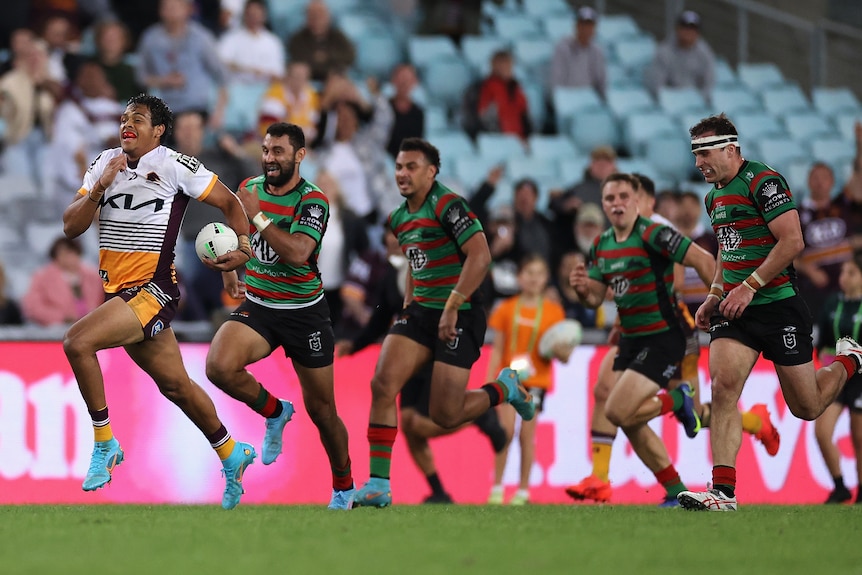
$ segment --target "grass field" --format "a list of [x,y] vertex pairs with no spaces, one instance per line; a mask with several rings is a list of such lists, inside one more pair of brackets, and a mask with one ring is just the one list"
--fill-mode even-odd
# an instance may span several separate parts
[[3,575],[32,574],[254,574],[403,574],[410,575],[460,573],[493,574],[524,573],[531,575],[561,573],[649,575],[683,573],[690,575],[753,573],[758,574],[862,573],[862,506],[746,506],[736,513],[698,513],[639,506],[558,506],[521,507],[449,506],[413,506],[333,512],[317,506],[242,506],[228,513],[215,506],[0,506],[0,571]]

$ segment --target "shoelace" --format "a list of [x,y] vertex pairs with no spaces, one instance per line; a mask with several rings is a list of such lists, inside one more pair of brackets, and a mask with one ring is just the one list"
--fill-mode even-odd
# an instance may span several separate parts
[[106,461],[109,450],[108,446],[99,445],[95,445],[91,459],[90,465],[88,470],[88,474],[103,471],[106,467]]

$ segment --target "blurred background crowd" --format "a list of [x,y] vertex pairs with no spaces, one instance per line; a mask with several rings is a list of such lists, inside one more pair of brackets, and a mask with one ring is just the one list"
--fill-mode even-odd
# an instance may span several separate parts
[[[840,267],[862,244],[862,106],[852,85],[801,85],[770,62],[730,64],[705,38],[715,20],[671,0],[666,38],[642,29],[633,11],[613,13],[604,1],[591,6],[561,0],[74,0],[10,0],[5,2],[0,46],[0,325],[62,327],[84,315],[99,302],[98,237],[93,229],[76,241],[62,238],[61,213],[81,184],[82,174],[103,149],[118,145],[118,119],[128,97],[144,91],[163,97],[176,115],[169,147],[198,158],[231,188],[260,171],[260,137],[270,122],[289,121],[304,128],[309,150],[300,172],[327,193],[333,209],[321,252],[320,268],[338,337],[351,338],[369,318],[388,270],[405,264],[396,247],[384,245],[381,223],[401,199],[394,181],[394,156],[403,137],[425,136],[442,151],[441,181],[466,197],[486,228],[494,262],[484,289],[487,305],[517,292],[516,267],[522,256],[538,251],[555,273],[547,292],[587,328],[609,328],[615,313],[612,302],[596,311],[581,308],[565,279],[607,223],[600,205],[599,182],[615,170],[640,173],[655,197],[655,211],[709,250],[716,245],[703,208],[704,184],[694,168],[686,129],[700,118],[724,110],[737,125],[744,155],[770,164],[786,176],[799,203],[807,248],[797,263],[800,287],[816,318],[825,293],[837,290]],[[234,303],[224,295],[219,275],[204,268],[193,254],[196,231],[221,213],[192,201],[176,250],[183,297],[180,320],[199,327],[185,336],[206,338]],[[852,3],[831,2],[832,13],[862,38],[862,17]],[[681,291],[687,303],[695,308],[706,293],[694,276]]]

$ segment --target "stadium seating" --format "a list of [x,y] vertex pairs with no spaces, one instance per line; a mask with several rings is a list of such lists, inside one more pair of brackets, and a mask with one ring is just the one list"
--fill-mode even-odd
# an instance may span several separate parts
[[530,0],[523,3],[524,12],[528,15],[534,17],[540,17],[562,15],[571,15],[571,9],[565,0]]
[[578,153],[578,151],[571,140],[566,135],[543,135],[533,134],[528,139],[528,146],[530,154],[534,157],[553,159],[567,159],[575,157]]
[[695,168],[694,156],[691,152],[691,147],[687,140],[678,136],[660,136],[655,138],[650,138],[644,143],[645,151],[645,159],[662,178],[678,182],[687,181]]
[[600,145],[609,145],[616,148],[620,141],[620,131],[616,120],[608,110],[598,109],[585,113],[581,113],[574,117],[569,127],[569,132],[576,147],[585,151],[589,151]]
[[648,140],[660,137],[669,137],[684,138],[683,133],[675,121],[666,113],[658,111],[640,112],[629,115],[623,122],[623,137],[625,146],[630,153],[635,156],[642,156],[645,152],[645,145]]
[[452,39],[446,36],[412,36],[408,38],[407,51],[410,61],[418,68],[424,68],[430,63],[442,59],[458,59],[460,55],[456,46]]
[[761,93],[761,97],[765,108],[769,113],[779,117],[801,112],[808,112],[812,110],[811,105],[806,96],[798,86],[794,85],[786,85],[781,87],[770,89]]
[[784,122],[790,135],[795,139],[804,141],[819,138],[826,138],[834,136],[836,132],[835,128],[831,121],[826,117],[814,112],[809,113],[791,114],[784,118]]
[[623,39],[628,39],[641,36],[642,34],[637,24],[631,16],[624,14],[618,14],[612,15],[606,14],[598,18],[596,28],[596,37],[599,42],[606,46],[611,46]]
[[812,99],[814,107],[824,115],[835,116],[847,113],[862,114],[862,105],[852,92],[847,88],[834,88],[816,87],[812,89]]
[[737,74],[741,83],[750,89],[758,93],[762,92],[768,88],[780,87],[786,83],[784,76],[776,65],[771,63],[740,63],[737,67]]
[[492,133],[480,133],[477,137],[477,149],[479,156],[485,158],[503,162],[510,159],[522,156],[526,153],[525,148],[520,139],[516,136],[508,134]]
[[462,101],[464,93],[473,81],[474,77],[468,65],[459,58],[441,59],[429,63],[425,66],[421,75],[429,98],[433,102],[440,103],[453,108]]
[[494,36],[475,36],[469,35],[463,37],[461,41],[461,51],[465,60],[471,67],[477,76],[486,74],[490,68],[490,61],[493,54],[497,51],[510,48],[511,42],[507,39]]
[[228,85],[227,93],[228,93],[224,119],[224,129],[232,134],[240,136],[256,130],[261,99],[269,86],[265,83],[261,82],[240,83],[236,82]]
[[683,113],[692,112],[696,112],[706,114],[707,110],[707,104],[703,96],[700,91],[691,87],[686,88],[660,88],[658,93],[657,100],[660,108],[671,116],[680,117]]
[[380,78],[387,77],[393,68],[404,59],[402,48],[392,36],[383,34],[366,34],[358,38],[356,42],[357,54],[356,66],[361,74]]
[[541,21],[543,35],[552,42],[555,43],[564,38],[573,36],[575,29],[575,17],[572,15],[550,15],[542,18]]
[[493,19],[493,31],[498,36],[513,41],[517,39],[532,37],[537,38],[542,37],[542,29],[539,21],[524,14],[520,14],[498,13]]
[[608,107],[618,119],[623,120],[628,116],[634,113],[642,112],[657,111],[657,106],[653,98],[645,88],[641,87],[617,88],[616,87],[607,89],[606,99]]
[[654,38],[650,36],[641,36],[634,38],[621,40],[613,45],[613,55],[617,61],[630,71],[634,73],[641,73],[652,61],[654,57],[656,48],[656,42]]
[[786,130],[779,120],[774,117],[759,113],[736,114],[732,119],[738,130],[740,142],[743,146],[762,138],[771,137],[778,139],[789,138]]
[[743,85],[739,86],[731,87],[716,86],[713,91],[711,98],[711,107],[715,113],[719,113],[724,112],[733,119],[735,115],[742,113],[763,112],[763,105],[758,95]]
[[562,134],[570,127],[572,118],[576,115],[604,109],[604,104],[595,90],[587,88],[555,87],[552,92],[552,101],[554,108],[557,131]]

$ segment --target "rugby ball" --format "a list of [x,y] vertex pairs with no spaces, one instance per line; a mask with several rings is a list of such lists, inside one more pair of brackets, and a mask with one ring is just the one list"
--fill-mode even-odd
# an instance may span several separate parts
[[545,358],[551,358],[553,354],[553,348],[561,343],[565,343],[574,347],[580,344],[582,340],[583,332],[582,326],[578,321],[570,319],[564,319],[551,326],[541,337],[539,343],[539,354]]
[[238,248],[238,238],[233,229],[222,223],[214,222],[205,225],[198,234],[195,241],[195,246],[196,252],[201,260],[216,258]]

